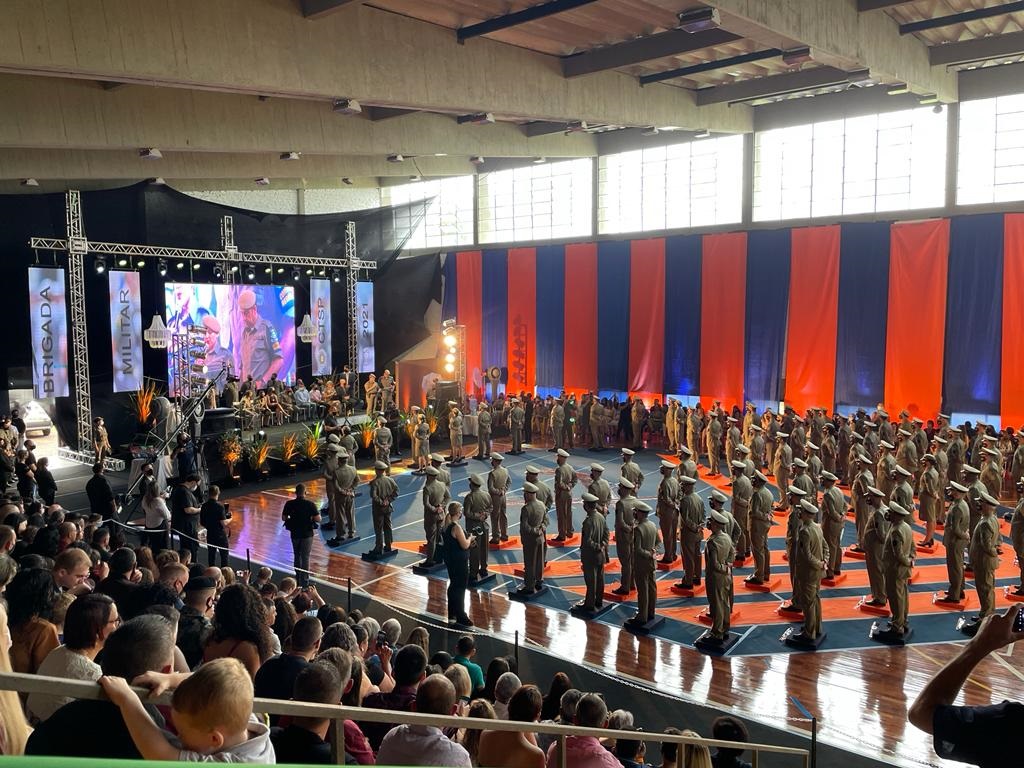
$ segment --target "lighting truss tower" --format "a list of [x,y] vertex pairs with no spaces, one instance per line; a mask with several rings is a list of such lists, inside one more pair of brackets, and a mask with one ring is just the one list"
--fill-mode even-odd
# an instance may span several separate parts
[[72,327],[72,357],[74,369],[74,390],[77,420],[77,452],[84,459],[92,458],[93,436],[93,421],[91,403],[90,371],[87,340],[88,336],[85,299],[84,259],[89,245],[84,237],[80,195],[78,190],[69,190],[66,194],[66,225],[68,238],[66,248],[69,259],[69,292]]
[[346,223],[345,236],[345,256],[348,268],[346,276],[346,303],[348,318],[348,362],[358,379],[359,369],[358,342],[358,317],[357,294],[356,290],[361,262],[357,258],[356,228],[355,223],[350,221]]

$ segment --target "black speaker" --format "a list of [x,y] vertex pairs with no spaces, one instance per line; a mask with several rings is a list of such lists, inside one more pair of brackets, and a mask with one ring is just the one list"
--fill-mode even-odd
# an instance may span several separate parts
[[235,428],[235,412],[233,408],[215,408],[206,410],[202,422],[202,434],[205,436],[214,436],[231,431]]
[[443,409],[449,401],[462,402],[462,388],[459,382],[453,381],[438,381],[436,384],[436,401],[438,409]]

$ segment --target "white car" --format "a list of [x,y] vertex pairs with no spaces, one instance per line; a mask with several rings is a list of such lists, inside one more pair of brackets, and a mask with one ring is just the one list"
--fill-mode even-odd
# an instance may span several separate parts
[[26,427],[26,437],[34,433],[49,436],[53,428],[53,424],[51,418],[41,404],[36,401],[30,401],[20,408],[21,416],[24,419]]

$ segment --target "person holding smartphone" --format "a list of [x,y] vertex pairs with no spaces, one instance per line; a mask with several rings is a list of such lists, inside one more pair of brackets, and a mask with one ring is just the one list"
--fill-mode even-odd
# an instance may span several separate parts
[[443,558],[448,572],[449,584],[447,591],[448,619],[450,624],[472,628],[473,624],[465,611],[465,594],[469,577],[469,549],[475,544],[476,535],[467,536],[459,522],[463,515],[462,505],[458,502],[451,502],[448,506],[446,515],[442,524],[442,544]]

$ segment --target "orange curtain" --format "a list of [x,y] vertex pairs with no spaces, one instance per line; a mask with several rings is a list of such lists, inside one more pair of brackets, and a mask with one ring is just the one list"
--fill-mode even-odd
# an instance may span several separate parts
[[887,409],[894,416],[904,409],[923,419],[933,418],[941,410],[947,275],[949,251],[949,219],[940,219],[892,225],[885,377],[885,401]]
[[465,326],[466,348],[462,351],[465,357],[467,381],[462,382],[468,395],[483,390],[473,382],[482,382],[482,256],[480,251],[459,252],[456,260],[458,307],[458,323]]
[[1001,423],[1002,427],[1013,426],[1015,430],[1024,425],[1024,269],[1024,214],[1006,214],[1004,224],[1003,309],[1001,383]]
[[792,230],[790,284],[788,318],[785,400],[800,412],[815,406],[832,408],[834,402],[840,253],[840,227],[836,225]]
[[746,232],[704,235],[702,245],[701,300],[700,397],[707,408],[715,400],[720,400],[725,408],[743,404],[746,271],[747,237]]

